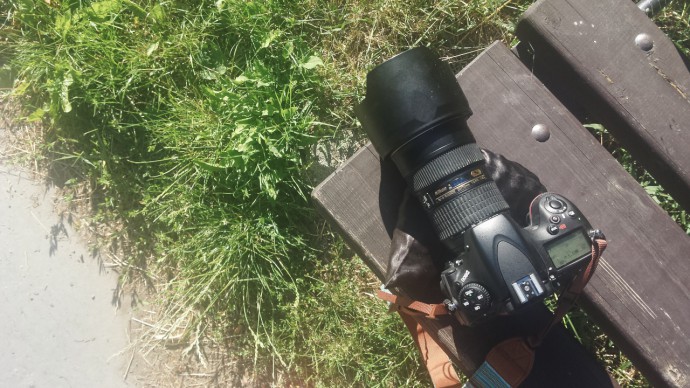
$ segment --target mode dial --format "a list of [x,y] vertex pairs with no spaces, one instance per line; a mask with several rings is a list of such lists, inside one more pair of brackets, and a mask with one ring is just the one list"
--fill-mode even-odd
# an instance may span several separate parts
[[491,302],[491,294],[483,286],[477,283],[468,283],[460,289],[459,293],[458,293],[460,304],[466,310],[477,313],[484,312],[489,309]]

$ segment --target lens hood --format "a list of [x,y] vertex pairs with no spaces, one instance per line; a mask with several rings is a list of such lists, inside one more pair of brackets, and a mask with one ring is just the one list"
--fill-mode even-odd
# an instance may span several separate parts
[[419,47],[403,52],[371,70],[367,76],[366,98],[355,108],[355,113],[380,156],[384,158],[414,138],[450,119],[466,120],[472,113],[467,100],[449,66],[444,62],[431,50],[425,47]]

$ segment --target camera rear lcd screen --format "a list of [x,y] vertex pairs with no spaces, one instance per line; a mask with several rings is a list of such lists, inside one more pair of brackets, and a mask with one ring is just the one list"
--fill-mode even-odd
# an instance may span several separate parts
[[576,231],[548,244],[546,249],[554,264],[558,269],[590,253],[591,249],[590,241],[582,231]]

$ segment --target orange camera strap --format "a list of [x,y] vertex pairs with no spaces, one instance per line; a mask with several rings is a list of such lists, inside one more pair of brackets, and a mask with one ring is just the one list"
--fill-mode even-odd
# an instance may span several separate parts
[[[487,355],[485,361],[465,385],[465,387],[517,387],[530,373],[534,360],[534,349],[540,345],[550,330],[561,320],[574,304],[593,275],[601,256],[607,245],[605,239],[595,239],[592,249],[592,257],[587,267],[575,277],[568,288],[559,296],[557,306],[552,318],[539,333],[526,339],[520,338],[511,338],[493,347]],[[376,295],[390,304],[391,310],[398,312],[413,338],[420,351],[435,388],[463,387],[460,380],[447,355],[435,339],[422,326],[414,317],[435,318],[439,316],[452,314],[444,304],[428,304],[379,290]]]

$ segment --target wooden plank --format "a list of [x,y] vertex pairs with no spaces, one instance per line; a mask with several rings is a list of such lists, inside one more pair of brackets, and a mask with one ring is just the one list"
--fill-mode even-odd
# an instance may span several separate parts
[[[513,55],[504,46],[495,46],[460,73],[459,80],[475,113],[468,122],[479,144],[522,164],[537,174],[548,189],[572,199],[594,225],[605,231],[610,244],[598,271],[586,289],[584,302],[587,309],[655,386],[684,386],[690,383],[690,308],[690,262],[686,259],[690,248],[690,238],[653,202],[642,188]],[[551,137],[546,143],[539,143],[530,136],[531,127],[540,123],[550,129]]]
[[[369,145],[362,149],[330,177],[315,189],[312,196],[325,215],[369,265],[377,276],[382,280],[386,270],[391,229],[394,224],[404,184],[399,176],[392,171],[389,165],[380,165],[378,157]],[[459,326],[456,321],[421,321],[432,332],[438,330],[439,340],[456,364],[467,374],[471,374],[483,360],[484,356],[493,345],[512,336],[530,334],[551,316],[543,306],[537,306],[530,314],[500,319],[473,329]],[[569,386],[573,375],[578,375],[578,383],[599,387],[611,386],[611,382],[604,371],[562,327],[558,327],[547,338],[547,343],[538,351],[535,370],[524,386]],[[543,94],[550,95],[540,84],[528,85],[537,91],[529,94],[513,83],[507,93],[485,96],[479,101],[474,100],[475,116],[497,115],[496,107],[502,104],[501,99],[511,95],[516,101],[533,99]],[[502,75],[507,71],[497,65],[490,52],[501,58],[507,56],[512,65],[521,63],[502,45],[494,45],[471,65],[469,69],[478,69],[490,64],[492,71]],[[505,88],[506,84],[494,77],[487,77],[482,74],[476,83],[495,83],[497,88]],[[509,119],[496,124],[495,130],[510,132],[514,127]],[[522,107],[501,107],[507,116],[519,115]],[[478,90],[487,86],[473,86],[466,88],[466,93],[479,96]],[[517,78],[531,78],[523,67],[516,72]],[[550,106],[559,104],[552,95],[545,103]],[[542,108],[528,107],[540,113]],[[476,77],[476,74],[460,78]]]
[[[379,211],[378,198],[379,183],[381,179],[381,170],[379,166],[379,159],[372,146],[368,145],[362,148],[342,166],[313,190],[312,197],[323,213],[329,215],[330,222],[356,251],[380,280],[385,276],[387,263],[382,259],[388,256],[390,240],[390,235],[386,230],[383,219],[388,219],[395,214],[382,210],[383,214]],[[351,211],[343,211],[339,209],[351,209]]]
[[[679,53],[673,44],[633,2],[626,0],[540,0],[527,10],[517,27],[517,34],[521,41],[521,56],[527,64],[568,107],[575,111],[580,104],[593,121],[603,123],[615,137],[669,192],[685,209],[690,211],[690,158],[687,153],[690,148],[690,73],[687,60]],[[647,50],[640,47],[651,42],[651,49]]]

